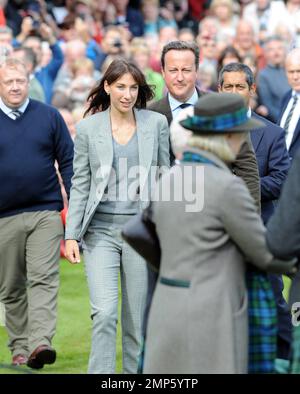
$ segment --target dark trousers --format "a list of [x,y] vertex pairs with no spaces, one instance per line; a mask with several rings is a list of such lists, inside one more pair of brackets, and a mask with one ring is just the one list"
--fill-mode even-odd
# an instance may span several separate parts
[[286,359],[290,359],[290,348],[292,340],[292,331],[291,314],[288,306],[282,294],[283,289],[284,287],[282,277],[281,275],[273,274],[268,274],[271,283],[275,298],[277,310],[278,322],[277,348],[277,358]]

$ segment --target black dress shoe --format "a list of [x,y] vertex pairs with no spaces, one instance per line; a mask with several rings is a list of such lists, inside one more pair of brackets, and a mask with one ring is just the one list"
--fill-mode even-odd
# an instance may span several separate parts
[[45,345],[41,345],[34,350],[30,356],[27,362],[27,366],[34,369],[39,369],[43,368],[44,364],[52,364],[55,362],[56,358],[56,351],[52,348],[49,346]]

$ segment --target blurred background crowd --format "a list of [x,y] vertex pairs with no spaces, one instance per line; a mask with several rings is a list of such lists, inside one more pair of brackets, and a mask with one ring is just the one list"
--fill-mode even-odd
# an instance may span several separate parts
[[198,88],[207,92],[217,90],[217,74],[221,67],[233,61],[240,61],[250,66],[255,75],[258,88],[257,96],[252,99],[251,106],[258,113],[276,123],[281,99],[289,89],[284,69],[284,61],[287,53],[291,48],[300,46],[300,0],[121,0],[0,0],[0,56],[12,55],[24,60],[31,76],[30,97],[52,104],[60,110],[73,136],[75,132],[74,124],[83,117],[88,93],[114,58],[121,56],[135,61],[145,74],[148,83],[155,85],[155,100],[162,98],[166,91],[161,73],[160,58],[162,47],[172,40],[196,41],[200,49],[200,63],[198,75]]

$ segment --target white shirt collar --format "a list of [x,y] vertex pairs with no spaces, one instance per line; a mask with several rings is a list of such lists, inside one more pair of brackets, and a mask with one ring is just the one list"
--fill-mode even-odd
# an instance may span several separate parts
[[16,108],[13,109],[5,105],[2,99],[0,97],[0,109],[7,115],[8,115],[13,111],[17,109],[18,110],[23,113],[26,109],[29,103],[29,99],[27,98],[23,104],[20,107]]
[[251,118],[252,114],[252,111],[250,107],[249,106],[247,113],[247,117],[250,118]]
[[[181,104],[183,104],[183,102],[181,102],[177,100],[169,93],[168,94],[168,98],[170,106],[172,112],[180,107]],[[185,103],[190,104],[194,106],[196,103],[199,97],[196,89],[195,88],[193,94]]]

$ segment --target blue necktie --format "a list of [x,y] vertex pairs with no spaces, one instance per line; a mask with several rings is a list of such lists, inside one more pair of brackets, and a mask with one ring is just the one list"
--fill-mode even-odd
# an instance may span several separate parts
[[188,107],[192,105],[192,104],[187,103],[183,103],[179,106],[179,108],[183,109]]

